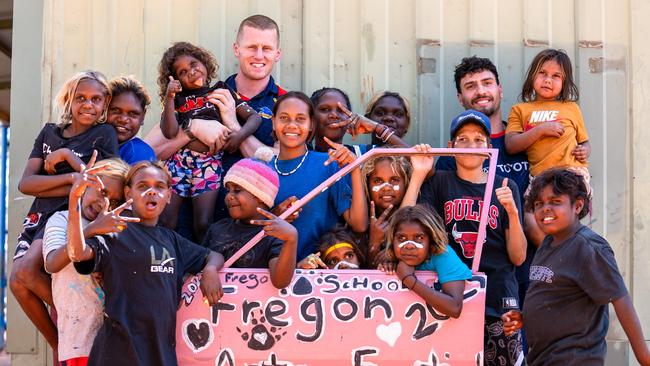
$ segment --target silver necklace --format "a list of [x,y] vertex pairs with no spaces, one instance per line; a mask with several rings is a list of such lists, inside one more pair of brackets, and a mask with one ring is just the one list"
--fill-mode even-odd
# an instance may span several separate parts
[[282,176],[288,176],[294,173],[301,167],[305,160],[310,150],[306,150],[306,151],[302,158],[300,162],[295,168],[288,172],[283,172],[278,168],[277,161],[279,160],[277,156],[274,162],[274,167],[277,173]]

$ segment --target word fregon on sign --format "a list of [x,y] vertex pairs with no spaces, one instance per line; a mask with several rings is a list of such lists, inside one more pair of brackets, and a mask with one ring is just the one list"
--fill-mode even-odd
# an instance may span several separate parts
[[[243,270],[227,269],[221,275],[225,295],[219,303],[211,307],[203,303],[197,277],[188,278],[183,288],[182,301],[177,320],[177,354],[180,365],[366,365],[425,365],[445,363],[456,365],[476,365],[482,358],[483,323],[486,279],[481,275],[474,276],[466,285],[463,313],[459,319],[452,319],[439,313],[401,285],[397,278],[378,271],[349,270],[345,271],[297,271],[289,288],[278,290],[271,285],[266,270]],[[417,275],[431,286],[436,279],[435,274],[422,272]],[[401,349],[409,352],[395,352]]]

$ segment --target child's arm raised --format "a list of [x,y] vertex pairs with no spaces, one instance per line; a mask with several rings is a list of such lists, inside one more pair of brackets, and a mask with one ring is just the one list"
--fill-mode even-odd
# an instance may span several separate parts
[[526,255],[527,243],[526,237],[524,233],[519,214],[519,208],[517,203],[514,198],[513,193],[510,187],[508,187],[508,178],[504,178],[501,187],[496,189],[495,192],[498,200],[504,208],[508,216],[509,226],[506,230],[506,245],[509,258],[512,263],[517,266],[521,265],[525,260]]
[[[83,237],[86,238],[109,233],[123,231],[126,227],[128,222],[139,222],[140,218],[124,217],[120,216],[121,212],[133,202],[129,200],[122,205],[111,211],[106,210],[109,206],[108,198],[105,198],[104,208],[97,218],[83,229]],[[56,241],[63,240],[60,247],[54,250],[49,252],[45,258],[45,268],[48,273],[54,273],[58,272],[71,262],[66,246],[67,236],[65,232],[62,233],[58,230],[52,230],[46,229],[43,250],[45,254],[47,240],[47,246],[53,245],[57,245]],[[50,224],[51,218],[48,222],[48,227]]]
[[367,262],[374,266],[386,259],[383,254],[382,247],[385,241],[388,224],[388,216],[394,207],[391,203],[377,219],[376,215],[375,204],[372,200],[370,203],[370,211],[371,215],[370,220],[370,226],[368,232],[368,255]]
[[94,258],[95,252],[86,244],[83,231],[81,207],[81,200],[88,185],[94,185],[103,190],[103,185],[100,179],[93,175],[83,171],[74,182],[69,195],[69,207],[67,231],[68,238],[67,251],[70,260],[74,262],[80,262]]
[[286,221],[263,209],[258,207],[257,211],[269,219],[267,220],[251,220],[250,224],[261,225],[266,235],[274,237],[283,241],[282,247],[278,257],[269,260],[269,270],[272,284],[277,288],[282,288],[286,287],[290,284],[296,265],[298,233],[294,226],[293,226]]
[[[368,226],[368,209],[367,202],[363,186],[363,181],[361,177],[361,172],[359,166],[351,171],[352,191],[352,198],[350,208],[343,213],[343,217],[350,226],[353,231],[361,233],[366,231]],[[356,159],[356,155],[352,152],[344,145],[335,143],[326,137],[323,139],[333,148],[328,151],[329,157],[325,164],[326,165],[336,161],[340,167],[351,163]]]
[[166,92],[160,124],[161,130],[164,136],[168,139],[174,138],[178,134],[179,126],[176,116],[174,102],[175,94],[183,90],[179,80],[174,80],[172,76],[169,76],[169,81]]
[[650,366],[650,353],[646,344],[642,328],[630,297],[629,295],[626,295],[612,302],[617,316],[629,340],[638,362],[643,366]]
[[397,266],[396,272],[402,283],[409,289],[422,298],[425,302],[444,314],[456,318],[460,316],[463,304],[463,296],[465,285],[465,281],[460,280],[456,281],[450,281],[442,284],[442,292],[437,291],[418,280],[416,276],[414,267],[400,261]]
[[[413,169],[410,181],[401,204],[400,207],[407,207],[416,205],[419,193],[421,189],[422,185],[432,169],[433,169],[433,162],[434,158],[432,156],[418,155],[412,155],[410,158]],[[427,144],[419,144],[414,146],[415,149],[421,152],[428,152],[432,148]]]

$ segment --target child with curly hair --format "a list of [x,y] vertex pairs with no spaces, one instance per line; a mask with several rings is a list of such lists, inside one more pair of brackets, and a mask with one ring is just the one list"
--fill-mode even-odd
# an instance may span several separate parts
[[[165,51],[159,65],[158,85],[160,89],[159,95],[164,105],[160,124],[163,135],[167,138],[174,138],[181,128],[193,139],[173,156],[168,162],[167,166],[172,176],[172,185],[174,193],[163,217],[163,224],[167,227],[175,229],[179,210],[184,197],[192,197],[194,217],[193,221],[195,238],[200,242],[212,220],[222,174],[221,151],[215,154],[210,152],[210,148],[192,136],[190,131],[191,119],[213,120],[218,123],[235,118],[246,121],[238,132],[232,133],[224,126],[221,134],[223,142],[222,148],[230,152],[237,150],[242,141],[256,131],[261,123],[261,117],[221,80],[211,87],[211,80],[216,77],[218,66],[214,57],[209,51],[186,42],[177,42]],[[220,89],[227,89],[236,101],[236,116],[232,115],[223,100],[223,95],[214,92]],[[211,97],[216,103],[208,101]]]

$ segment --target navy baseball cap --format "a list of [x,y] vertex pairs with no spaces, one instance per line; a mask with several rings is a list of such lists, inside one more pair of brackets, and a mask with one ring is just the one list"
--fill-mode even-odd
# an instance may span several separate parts
[[489,118],[483,113],[475,110],[470,109],[463,112],[454,118],[451,123],[450,128],[450,139],[453,140],[457,132],[461,127],[470,122],[474,122],[483,127],[483,128],[489,138],[491,134],[491,129],[490,122]]

